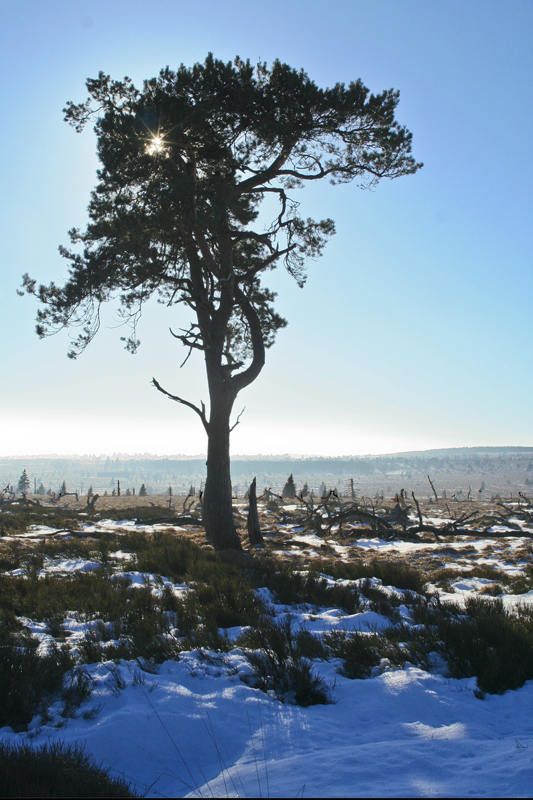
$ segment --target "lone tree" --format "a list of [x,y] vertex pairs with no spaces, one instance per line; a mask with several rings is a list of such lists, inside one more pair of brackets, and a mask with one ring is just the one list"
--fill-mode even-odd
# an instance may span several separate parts
[[30,480],[27,474],[27,472],[25,468],[18,481],[17,486],[17,493],[25,495],[28,494],[30,487]]
[[282,491],[282,498],[292,498],[296,497],[296,488],[292,472],[286,482]]
[[[37,333],[41,338],[65,327],[81,326],[68,355],[74,358],[89,344],[98,331],[102,303],[119,296],[123,321],[131,326],[123,341],[132,354],[139,345],[136,328],[145,302],[154,295],[169,307],[185,303],[193,312],[193,323],[171,334],[189,350],[203,352],[209,389],[209,411],[167,390],[154,377],[152,385],[171,399],[189,407],[199,416],[207,434],[207,475],[202,508],[206,533],[217,549],[241,547],[232,516],[230,458],[231,413],[238,393],[258,377],[278,330],[287,324],[274,310],[275,293],[261,284],[262,275],[282,264],[302,287],[306,259],[318,257],[335,226],[332,220],[303,219],[291,190],[322,178],[338,184],[356,179],[363,187],[375,186],[380,180],[414,173],[420,166],[411,155],[411,133],[394,120],[400,93],[391,89],[373,96],[360,80],[321,90],[306,74],[276,60],[271,67],[239,59],[225,64],[209,55],[204,63],[172,71],[167,67],[137,90],[129,78],[116,82],[102,72],[86,83],[90,98],[82,104],[67,103],[64,118],[79,131],[93,119],[101,167],[89,207],[89,222],[85,233],[75,228],[68,233],[75,249],[59,248],[71,266],[65,285],[38,286],[26,273],[22,287],[43,303],[37,314]],[[269,224],[258,217],[262,201],[269,195],[279,202]]]

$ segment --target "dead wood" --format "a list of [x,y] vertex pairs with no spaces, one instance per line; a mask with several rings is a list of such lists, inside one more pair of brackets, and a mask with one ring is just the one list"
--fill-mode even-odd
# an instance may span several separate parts
[[250,545],[255,546],[264,544],[264,542],[260,526],[257,506],[256,483],[256,477],[255,477],[250,485],[248,494],[249,502],[249,509],[247,523],[247,529]]
[[58,502],[65,497],[70,496],[75,496],[77,503],[79,500],[79,496],[77,492],[62,492],[64,493],[60,493],[54,498],[52,498],[52,503],[55,503],[54,504]]
[[191,525],[203,527],[202,519],[188,515],[182,515],[184,516],[158,518],[158,519],[143,520],[139,518],[135,518],[135,523],[139,525],[171,524],[172,525]]
[[423,522],[422,514],[421,512],[419,503],[415,496],[414,492],[412,490],[411,494],[416,506],[418,516],[419,520],[419,527],[422,528],[424,523]]
[[429,474],[428,476],[428,480],[430,484],[436,501],[438,502],[438,496],[433,483],[431,480]]
[[99,494],[95,494],[91,497],[87,496],[87,507],[92,510],[94,510],[94,507],[96,502],[99,498]]

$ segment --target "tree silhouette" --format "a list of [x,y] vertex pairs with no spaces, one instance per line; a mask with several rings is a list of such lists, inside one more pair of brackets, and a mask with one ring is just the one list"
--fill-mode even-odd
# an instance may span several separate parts
[[[116,82],[102,72],[86,83],[90,97],[82,104],[67,103],[65,119],[79,131],[94,118],[101,167],[89,207],[90,220],[85,232],[70,230],[70,240],[78,249],[59,248],[71,266],[65,285],[39,286],[26,274],[22,286],[44,304],[37,313],[37,332],[42,338],[63,327],[82,327],[68,354],[75,358],[91,341],[99,329],[101,304],[119,296],[124,323],[131,325],[125,347],[134,354],[138,346],[137,325],[145,302],[154,295],[169,307],[184,303],[193,312],[193,323],[171,334],[191,352],[199,350],[204,356],[209,392],[209,410],[167,390],[154,378],[153,385],[170,399],[188,406],[198,415],[207,434],[207,475],[203,500],[203,520],[207,533],[217,549],[241,547],[234,525],[231,501],[230,451],[231,415],[237,394],[257,378],[265,362],[265,352],[286,322],[274,310],[275,294],[260,283],[264,274],[282,264],[302,287],[305,281],[305,261],[319,256],[335,225],[331,219],[316,221],[300,216],[299,203],[290,192],[318,179],[340,184],[357,179],[362,186],[372,187],[382,178],[393,178],[413,173],[421,166],[411,157],[411,134],[394,120],[399,93],[391,89],[373,96],[360,80],[321,90],[306,74],[276,60],[270,68],[263,62],[255,67],[239,58],[226,64],[209,55],[204,63],[172,71],[167,67],[137,90],[128,78]],[[269,224],[259,220],[260,202],[269,196],[279,202]]]
[[18,481],[17,486],[17,493],[22,494],[28,494],[30,487],[30,481],[25,468]]
[[294,498],[296,495],[296,489],[294,479],[292,473],[291,473],[285,484],[285,485],[282,491],[282,498]]

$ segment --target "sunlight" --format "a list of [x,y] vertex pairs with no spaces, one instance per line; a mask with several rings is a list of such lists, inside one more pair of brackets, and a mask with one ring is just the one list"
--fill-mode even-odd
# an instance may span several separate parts
[[159,154],[164,151],[165,147],[164,143],[163,138],[159,136],[154,136],[146,147],[147,154],[151,155],[155,155]]

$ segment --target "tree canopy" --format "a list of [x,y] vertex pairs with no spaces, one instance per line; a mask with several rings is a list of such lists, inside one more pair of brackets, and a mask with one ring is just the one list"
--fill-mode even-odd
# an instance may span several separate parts
[[[39,286],[27,274],[22,278],[26,291],[38,297],[37,333],[42,337],[65,328],[79,328],[68,354],[76,358],[99,331],[101,305],[118,296],[123,320],[130,328],[123,341],[132,354],[139,345],[137,326],[145,302],[153,295],[170,307],[183,303],[193,310],[194,322],[173,335],[189,349],[204,352],[211,403],[209,419],[205,409],[168,392],[154,379],[157,389],[197,411],[210,440],[231,411],[236,394],[256,378],[264,365],[265,349],[273,344],[277,331],[287,324],[274,309],[275,294],[261,282],[267,272],[282,264],[302,287],[307,259],[318,257],[334,228],[333,220],[304,218],[291,191],[317,180],[327,179],[335,184],[357,180],[361,186],[372,187],[380,180],[414,173],[421,165],[411,155],[411,133],[394,119],[400,93],[391,89],[373,96],[360,80],[321,90],[304,72],[277,61],[270,67],[238,58],[226,64],[209,54],[204,63],[172,71],[167,67],[137,90],[128,77],[118,82],[103,73],[87,81],[88,99],[81,104],[67,103],[64,119],[80,131],[93,120],[101,166],[89,206],[89,222],[84,232],[73,228],[69,233],[72,248],[60,247],[60,253],[70,264],[66,283]],[[261,203],[269,194],[277,199],[277,209],[266,225],[259,215]],[[209,514],[209,454],[204,507]]]
[[[220,303],[223,284],[231,276],[244,294],[234,306],[226,353],[240,355],[254,339],[245,312],[250,301],[258,312],[267,346],[282,322],[272,309],[273,294],[259,286],[259,275],[281,262],[302,286],[305,279],[305,259],[319,255],[327,237],[334,232],[333,220],[314,221],[300,217],[298,205],[286,192],[306,182],[328,177],[334,184],[358,178],[363,186],[374,186],[381,177],[393,178],[414,172],[419,166],[411,155],[411,134],[393,119],[400,92],[389,90],[374,97],[359,81],[322,90],[303,73],[277,61],[268,69],[265,63],[255,68],[238,58],[227,65],[209,55],[205,63],[173,72],[168,67],[138,91],[129,80],[115,81],[101,72],[97,79],[86,81],[90,99],[79,105],[68,102],[64,116],[79,132],[94,116],[101,167],[89,207],[90,222],[85,233],[73,228],[69,233],[72,244],[83,244],[82,255],[61,246],[60,253],[72,264],[65,286],[40,286],[37,293],[46,308],[39,311],[37,332],[43,336],[59,327],[80,325],[83,331],[74,341],[68,354],[75,358],[98,331],[100,306],[118,291],[124,316],[133,328],[125,343],[133,353],[137,347],[136,326],[143,303],[155,292],[171,305],[181,301],[207,306],[206,311],[212,318]],[[269,192],[279,198],[279,212],[267,230],[251,228],[258,215],[260,200]],[[182,337],[187,345],[201,346],[201,331]],[[25,287],[34,292],[36,283],[25,277]],[[191,275],[191,260],[200,274]]]

